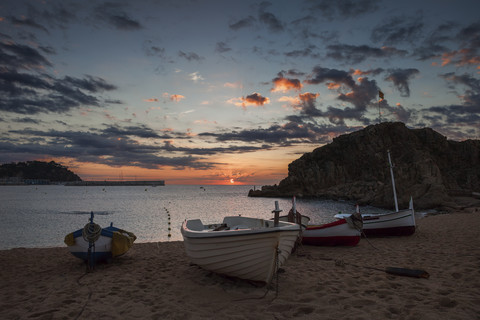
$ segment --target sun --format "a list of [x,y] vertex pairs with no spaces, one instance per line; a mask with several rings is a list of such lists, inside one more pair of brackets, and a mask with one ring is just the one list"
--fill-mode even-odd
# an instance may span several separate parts
[[233,184],[234,184],[235,180],[234,182],[234,179],[230,179],[230,183]]

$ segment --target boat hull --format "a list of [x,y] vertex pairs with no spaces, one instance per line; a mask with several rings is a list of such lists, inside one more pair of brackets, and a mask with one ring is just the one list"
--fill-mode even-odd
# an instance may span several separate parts
[[307,245],[328,246],[356,246],[360,240],[361,234],[360,230],[355,229],[347,223],[346,219],[340,219],[334,222],[322,225],[308,225],[302,236],[302,243]]
[[[100,236],[94,243],[93,247],[91,249],[90,256],[91,262],[103,262],[108,261],[115,257],[120,256],[127,252],[133,244],[136,238],[134,234],[112,226],[102,229]],[[70,252],[76,257],[85,261],[89,260],[89,252],[90,243],[84,239],[82,234],[83,228],[65,236],[65,242],[68,246]]]
[[[226,217],[223,222],[230,230],[213,231],[215,225],[211,228],[206,228],[202,231],[189,229],[189,220],[183,223],[181,230],[184,240],[185,250],[192,263],[196,264],[204,269],[217,273],[233,277],[255,281],[269,283],[280,266],[284,264],[291,252],[297,240],[300,230],[300,226],[285,222],[279,222],[279,227],[274,227],[274,221],[243,217]],[[232,226],[239,222],[243,227],[236,229]],[[254,223],[256,219],[259,225],[253,227],[250,223]],[[241,218],[234,222],[227,218]]]
[[406,236],[414,234],[415,230],[415,218],[413,209],[409,209],[396,212],[378,215],[362,215],[363,223],[363,231],[366,236],[376,236],[380,237],[391,236]]

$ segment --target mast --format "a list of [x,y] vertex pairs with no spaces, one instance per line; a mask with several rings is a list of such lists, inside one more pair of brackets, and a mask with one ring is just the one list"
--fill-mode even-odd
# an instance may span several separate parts
[[393,192],[395,204],[395,209],[397,213],[398,211],[398,204],[396,192],[394,176],[393,171],[393,166],[391,160],[390,152],[391,151],[387,150],[388,157],[390,170],[392,182]]

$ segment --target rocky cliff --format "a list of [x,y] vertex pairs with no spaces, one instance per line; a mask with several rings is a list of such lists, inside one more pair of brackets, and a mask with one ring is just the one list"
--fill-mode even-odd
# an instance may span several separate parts
[[407,207],[411,195],[414,200],[415,207],[420,209],[433,208],[451,201],[449,194],[475,191],[480,193],[480,140],[467,140],[462,142],[450,141],[440,134],[429,128],[417,129],[408,129],[402,122],[372,125],[353,133],[339,136],[331,143],[305,154],[288,165],[288,176],[275,186],[265,186],[260,190],[250,190],[249,196],[269,196],[282,197],[293,196],[351,200],[356,201],[361,205],[367,204],[379,207],[392,208],[394,204],[392,187],[388,161],[387,150],[390,150],[394,169],[397,194],[400,208]]

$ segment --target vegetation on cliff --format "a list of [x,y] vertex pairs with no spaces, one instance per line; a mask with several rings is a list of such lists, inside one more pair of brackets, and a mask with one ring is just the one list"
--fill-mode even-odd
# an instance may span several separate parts
[[54,182],[81,181],[81,178],[66,167],[53,161],[49,162],[35,161],[29,161],[25,162],[11,163],[0,165],[0,179],[7,179],[16,178],[20,180],[48,180]]

